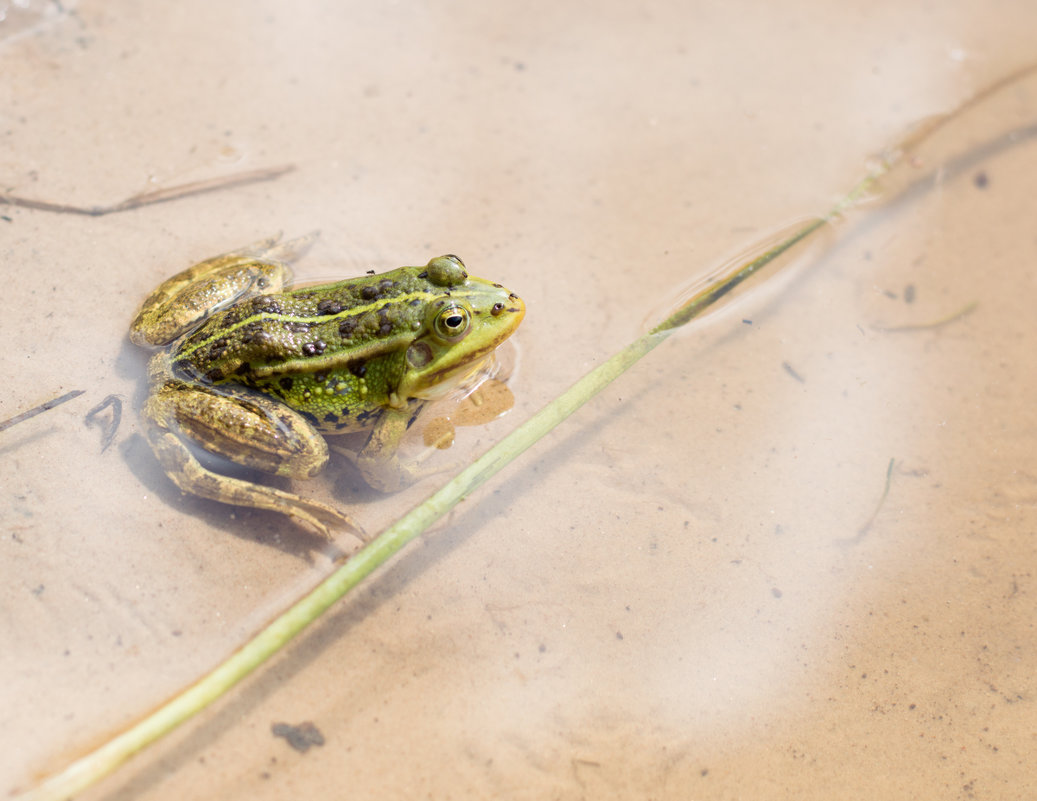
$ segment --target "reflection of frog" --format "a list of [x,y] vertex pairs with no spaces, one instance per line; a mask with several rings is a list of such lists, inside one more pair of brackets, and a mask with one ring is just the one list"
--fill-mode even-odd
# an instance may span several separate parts
[[215,473],[200,464],[186,445],[187,440],[244,466],[291,478],[310,478],[320,471],[328,461],[328,446],[322,435],[370,430],[369,440],[353,459],[369,485],[390,492],[412,481],[417,471],[396,459],[399,441],[427,400],[438,398],[473,374],[517,327],[525,313],[522,301],[500,285],[469,277],[459,257],[442,256],[421,267],[408,267],[330,284],[283,291],[292,278],[288,264],[300,256],[316,238],[312,235],[280,244],[278,236],[205,261],[167,280],[145,302],[131,328],[131,340],[138,345],[170,346],[154,356],[149,365],[150,393],[143,412],[149,442],[167,474],[183,491],[227,503],[277,511],[310,523],[324,534],[336,523],[355,527],[347,516],[330,506],[264,485]]

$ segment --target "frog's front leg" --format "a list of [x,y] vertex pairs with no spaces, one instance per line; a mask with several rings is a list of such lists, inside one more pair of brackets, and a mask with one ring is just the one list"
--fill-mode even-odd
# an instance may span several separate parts
[[408,429],[420,412],[424,403],[413,402],[407,408],[399,409],[387,408],[383,411],[363,448],[357,453],[332,445],[334,450],[344,456],[357,467],[367,484],[373,488],[383,492],[396,492],[425,477],[458,467],[456,463],[429,469],[421,465],[423,458],[438,451],[430,448],[424,456],[405,463],[398,456],[399,446]]
[[328,461],[327,443],[301,415],[276,400],[246,389],[202,386],[170,377],[165,383],[155,389],[147,402],[143,413],[149,443],[167,475],[186,493],[230,504],[275,511],[306,522],[330,539],[329,527],[345,526],[366,541],[364,530],[348,516],[328,505],[271,487],[213,472],[202,465],[191,451],[186,441],[192,441],[209,451],[242,465],[280,476],[303,479],[313,477]]

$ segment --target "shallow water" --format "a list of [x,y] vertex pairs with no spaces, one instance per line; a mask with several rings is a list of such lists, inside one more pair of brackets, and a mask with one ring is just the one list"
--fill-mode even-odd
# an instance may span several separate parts
[[[231,695],[84,797],[114,799],[340,797],[632,797],[1026,797],[1031,780],[1037,420],[1034,415],[1034,143],[1024,136],[995,149],[981,146],[1037,117],[1037,86],[1032,79],[944,133],[908,191],[888,180],[889,202],[858,210],[798,260],[693,330],[671,339]],[[17,195],[89,206],[111,204],[150,189],[288,162],[298,169],[274,181],[97,218],[0,207],[3,276],[0,420],[75,388],[85,395],[0,434],[2,789],[10,789],[92,747],[201,674],[331,566],[323,541],[277,517],[182,497],[162,474],[138,432],[145,357],[125,334],[139,301],[163,278],[195,261],[276,231],[324,233],[297,271],[302,280],[388,268],[451,251],[526,299],[513,413],[488,426],[461,429],[447,460],[482,450],[634,335],[686,285],[789,221],[824,209],[862,173],[866,157],[1030,59],[1031,6],[923,5],[732,4],[688,10],[686,4],[526,4],[519,13],[476,4],[179,4],[167,7],[81,2],[14,38],[0,30],[0,186]],[[352,509],[372,531],[427,494],[431,482],[386,499],[373,494],[341,464],[307,490]],[[83,415],[111,393],[124,401],[123,422],[107,452]],[[300,754],[271,732],[273,724],[313,721],[325,743]]]

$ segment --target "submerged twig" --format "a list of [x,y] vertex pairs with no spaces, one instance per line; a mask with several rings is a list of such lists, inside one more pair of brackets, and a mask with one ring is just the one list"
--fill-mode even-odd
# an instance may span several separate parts
[[106,206],[82,206],[38,200],[7,194],[0,194],[0,203],[39,211],[90,216],[102,216],[207,193],[274,179],[294,170],[296,166],[288,164],[276,167],[263,168],[216,178],[196,181],[135,195],[118,203]]
[[937,329],[963,318],[972,313],[978,306],[978,301],[973,301],[957,311],[936,320],[925,323],[899,325],[895,326],[884,326],[872,325],[874,330],[884,333],[891,333]]
[[884,488],[873,512],[865,522],[858,530],[855,536],[851,538],[837,540],[841,545],[852,545],[861,541],[870,530],[886,501],[890,491],[895,458],[890,458],[887,468],[885,479]]
[[[123,733],[20,797],[21,801],[54,801],[67,798],[99,780],[132,756],[179,725],[225,693],[285,645],[360,582],[515,458],[525,451],[677,330],[713,307],[716,302],[818,230],[845,213],[873,190],[878,180],[915,151],[920,144],[949,121],[1022,76],[1037,69],[1037,63],[988,88],[953,113],[931,122],[890,149],[847,194],[822,216],[808,221],[783,240],[746,262],[729,269],[690,298],[661,323],[583,377],[494,446],[426,500],[379,535],[213,671]],[[892,459],[887,470],[887,484],[875,515],[888,494],[893,464]],[[857,535],[862,536],[872,520]]]
[[47,401],[41,404],[4,421],[0,421],[0,432],[75,398],[85,393],[83,390],[75,390],[53,399]]

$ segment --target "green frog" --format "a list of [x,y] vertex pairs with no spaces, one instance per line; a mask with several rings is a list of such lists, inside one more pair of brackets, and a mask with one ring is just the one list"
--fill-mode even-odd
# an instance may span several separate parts
[[196,459],[189,441],[245,467],[298,480],[313,477],[329,462],[327,435],[369,430],[364,446],[350,457],[368,484],[381,491],[394,491],[416,479],[420,471],[398,459],[397,447],[424,405],[465,382],[491,358],[495,349],[516,330],[526,311],[522,300],[499,284],[469,276],[461,259],[451,254],[433,259],[428,264],[316,286],[291,288],[291,264],[310,247],[317,233],[288,241],[272,237],[197,264],[162,283],[144,303],[130,330],[134,344],[163,348],[148,363],[150,391],[143,412],[147,440],[166,473],[186,493],[236,505],[276,511],[309,524],[328,537],[330,528],[345,526],[363,537],[362,529],[343,511],[280,489],[213,471]]

